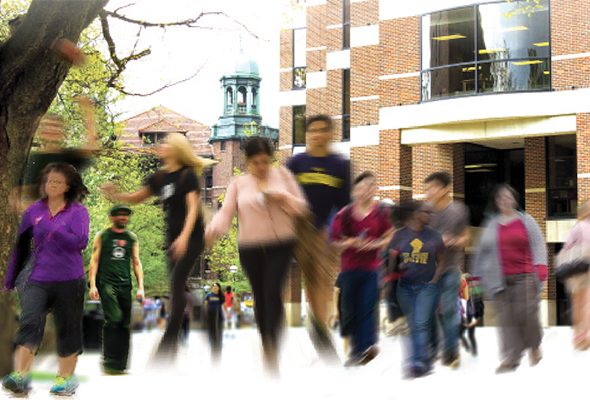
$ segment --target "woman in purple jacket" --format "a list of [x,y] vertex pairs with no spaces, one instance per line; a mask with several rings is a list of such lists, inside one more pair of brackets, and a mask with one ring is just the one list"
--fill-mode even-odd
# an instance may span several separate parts
[[16,288],[19,296],[22,310],[15,340],[15,371],[3,379],[2,386],[14,393],[27,393],[30,388],[30,367],[42,341],[47,313],[51,310],[55,321],[59,362],[59,371],[50,392],[54,394],[73,394],[78,384],[73,376],[78,356],[83,351],[82,320],[84,304],[85,282],[82,251],[87,246],[89,231],[89,213],[80,201],[89,193],[76,169],[67,163],[51,163],[43,170],[39,185],[42,198],[24,211],[18,231],[19,235],[31,228],[34,247],[30,261],[17,278],[15,273],[16,251],[8,268],[3,290],[7,291]]

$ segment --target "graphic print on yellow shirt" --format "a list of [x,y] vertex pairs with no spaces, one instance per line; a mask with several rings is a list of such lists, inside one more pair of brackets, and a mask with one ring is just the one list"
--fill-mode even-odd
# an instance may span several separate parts
[[400,274],[401,284],[414,285],[432,281],[436,270],[436,256],[444,252],[445,248],[441,235],[436,231],[430,227],[426,227],[420,231],[415,231],[410,228],[405,228],[400,230],[395,233],[390,243],[389,249],[395,251],[398,255],[398,262],[403,264]]
[[412,248],[411,252],[402,252],[403,263],[407,263],[426,264],[428,263],[429,253],[421,251],[424,244],[420,239],[417,238],[410,242]]

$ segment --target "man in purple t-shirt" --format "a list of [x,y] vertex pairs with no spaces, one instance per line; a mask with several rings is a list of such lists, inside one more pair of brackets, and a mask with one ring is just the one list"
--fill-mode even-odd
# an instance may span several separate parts
[[340,322],[342,334],[350,337],[350,355],[344,366],[364,365],[376,357],[378,351],[375,345],[377,338],[376,308],[379,296],[378,279],[378,271],[382,263],[379,253],[387,246],[393,233],[389,218],[389,211],[374,200],[378,188],[375,176],[370,172],[364,172],[355,179],[353,193],[356,202],[346,207],[335,216],[332,227],[332,238],[341,252],[341,270],[342,294]]

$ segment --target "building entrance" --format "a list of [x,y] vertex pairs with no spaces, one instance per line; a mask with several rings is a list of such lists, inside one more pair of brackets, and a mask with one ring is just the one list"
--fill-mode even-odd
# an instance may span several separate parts
[[465,146],[465,203],[469,208],[471,215],[471,226],[479,227],[491,211],[491,200],[490,196],[496,184],[506,183],[512,186],[520,196],[520,206],[523,207],[524,196],[525,192],[524,148],[517,148],[503,149],[468,143]]

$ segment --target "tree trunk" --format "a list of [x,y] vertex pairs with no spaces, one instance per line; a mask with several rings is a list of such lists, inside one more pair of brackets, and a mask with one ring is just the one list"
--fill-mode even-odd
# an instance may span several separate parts
[[[23,171],[34,134],[41,119],[51,104],[68,73],[71,64],[56,57],[50,49],[57,39],[64,38],[76,44],[81,33],[96,17],[109,0],[54,0],[50,1],[33,0],[21,24],[11,37],[0,45],[0,282],[3,286],[11,250],[15,241],[18,217],[12,210],[9,203],[11,191],[22,182]],[[15,317],[14,294],[0,294],[0,376],[11,373],[13,364],[12,342],[16,328]]]

